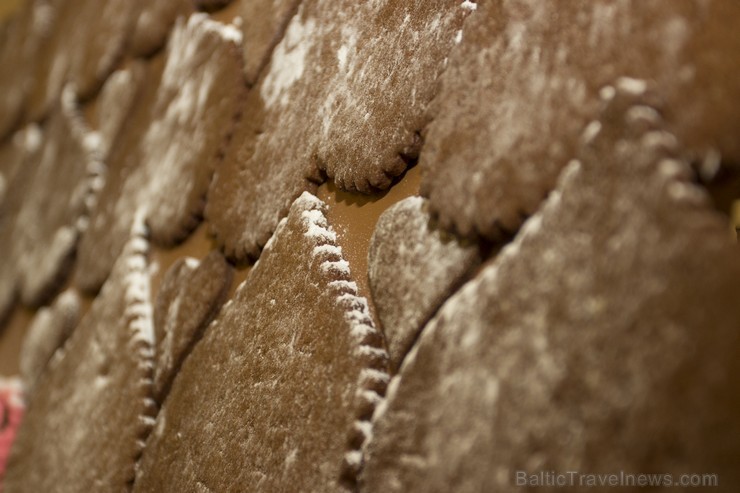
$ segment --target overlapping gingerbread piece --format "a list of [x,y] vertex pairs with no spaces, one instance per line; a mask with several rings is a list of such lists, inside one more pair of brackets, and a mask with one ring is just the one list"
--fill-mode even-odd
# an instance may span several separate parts
[[412,345],[421,329],[443,303],[465,280],[480,263],[481,255],[477,244],[464,243],[432,226],[426,200],[420,197],[410,197],[392,206],[380,216],[371,240],[368,255],[368,277],[374,303],[386,338],[393,368],[397,368]]
[[192,8],[188,0],[139,0],[139,7],[137,12],[130,44],[130,50],[136,56],[146,56],[150,55],[163,46],[178,16],[185,16],[191,12]]
[[98,158],[94,139],[90,139],[78,113],[71,94],[67,91],[63,106],[54,110],[44,128],[42,141],[37,160],[27,164],[29,176],[22,193],[23,197],[13,227],[13,254],[18,270],[21,299],[26,305],[37,306],[47,301],[62,284],[70,272],[79,237],[87,226],[89,210],[96,193],[102,185],[102,164]]
[[25,115],[28,121],[38,122],[45,118],[53,106],[57,104],[63,88],[67,80],[73,54],[72,37],[68,34],[75,31],[74,19],[76,2],[59,0],[43,0],[32,2],[36,6],[34,16],[46,30],[44,41],[39,47],[30,65],[33,75],[29,91]]
[[202,261],[190,257],[179,260],[166,273],[158,291],[154,307],[155,351],[156,362],[154,380],[155,395],[158,401],[162,402],[167,393],[176,374],[185,358],[200,339],[207,325],[213,320],[225,299],[231,284],[233,270],[219,251],[212,251]]
[[236,117],[243,92],[241,60],[239,49],[240,32],[233,26],[211,20],[204,14],[194,14],[187,20],[179,20],[169,40],[163,69],[150,64],[149,75],[143,83],[146,92],[141,95],[131,119],[114,144],[109,157],[111,183],[103,190],[99,207],[81,247],[81,261],[85,266],[78,275],[81,285],[87,290],[93,290],[102,283],[123,243],[137,205],[146,207],[146,220],[151,232],[152,241],[167,247],[183,239],[199,224],[205,203],[205,198],[214,168],[221,159]]
[[203,213],[206,195],[216,163],[221,160],[239,110],[243,91],[242,66],[240,52],[241,33],[235,26],[211,20],[204,14],[194,14],[186,21],[179,21],[168,45],[167,59],[153,112],[154,117],[143,139],[144,170],[150,183],[145,197],[150,204],[147,220],[154,240],[163,245],[177,242],[194,229]]
[[133,107],[143,90],[141,86],[147,79],[146,61],[136,60],[131,62],[129,66],[115,71],[106,81],[102,88],[97,101],[97,112],[95,121],[89,123],[98,133],[100,140],[99,151],[103,159],[107,159],[108,155],[112,148],[114,142],[121,131],[131,131],[130,129],[122,130],[133,111]]
[[306,192],[294,204],[246,279],[184,363],[161,410],[141,460],[133,491],[188,490],[221,491],[244,488],[268,491],[304,490],[309,491],[337,491],[342,471],[349,472],[362,460],[358,448],[367,437],[368,419],[387,382],[387,353],[381,348],[382,336],[373,326],[365,299],[357,296],[357,289],[333,232],[323,215],[324,203]]
[[664,103],[666,127],[690,150],[700,156],[713,148],[730,161],[740,161],[740,145],[736,137],[740,116],[728,102],[740,98],[740,71],[737,64],[728,63],[740,49],[740,32],[735,28],[740,17],[740,4],[720,0],[704,2],[683,1],[609,2],[551,2],[544,4],[535,0],[520,0],[509,2],[481,1],[466,23],[442,80],[442,89],[434,106],[434,121],[429,127],[420,162],[425,169],[421,193],[429,198],[434,212],[438,214],[443,225],[466,235],[481,235],[495,240],[502,231],[515,231],[526,216],[534,212],[577,147],[581,129],[596,115],[599,108],[598,90],[619,77],[640,78],[650,81],[656,99]]
[[72,38],[71,49],[72,56],[70,65],[69,80],[75,86],[75,90],[84,98],[92,96],[100,87],[124,55],[126,46],[132,35],[140,3],[136,0],[107,0],[102,3],[96,0],[75,0],[67,3],[78,4],[75,10],[75,31],[65,33]]
[[22,206],[25,193],[33,170],[33,166],[41,146],[42,132],[37,125],[29,125],[14,134],[10,140],[4,142],[0,148],[0,180],[3,188],[0,199],[0,331],[16,300],[19,282],[17,259],[18,246],[14,235],[14,231],[18,213]]
[[[130,226],[133,222],[138,204],[138,195],[128,195],[127,187],[140,186],[135,177],[143,160],[141,153],[140,144],[151,120],[151,109],[154,104],[164,65],[164,57],[154,57],[146,66],[140,83],[136,88],[133,98],[136,102],[127,117],[126,122],[112,142],[107,142],[105,132],[101,130],[101,148],[108,148],[106,159],[106,173],[105,182],[97,197],[97,204],[91,214],[88,227],[81,239],[76,260],[75,285],[86,292],[97,292],[103,284],[129,236]],[[108,110],[102,106],[103,115]],[[126,184],[133,181],[133,185]]]
[[454,38],[468,10],[455,2],[439,1],[411,3],[393,0],[347,4],[317,0],[309,0],[301,3],[256,85],[248,96],[242,120],[224,163],[215,173],[206,214],[219,241],[229,256],[239,259],[256,256],[294,200],[305,190],[311,191],[324,173],[345,190],[369,192],[390,186],[392,180],[406,169],[408,160],[417,155],[421,141],[419,135],[426,123],[425,114]]
[[740,287],[740,257],[728,234],[725,219],[713,209],[706,193],[691,181],[691,167],[675,153],[677,138],[659,129],[664,125],[654,108],[637,103],[607,114],[583,136],[591,142],[566,169],[558,186],[539,211],[524,224],[516,239],[442,307],[405,361],[398,378],[389,385],[388,400],[377,409],[361,482],[363,491],[511,491],[521,470],[529,482],[540,471],[571,471],[597,473],[660,471],[677,479],[683,472],[710,470],[719,475],[720,490],[732,491],[739,478],[733,461],[740,453],[740,403],[733,395],[738,386],[740,304],[733,302]]
[[110,278],[86,315],[61,350],[57,352],[38,382],[9,459],[5,485],[6,491],[53,491],[66,492],[89,491],[127,491],[134,476],[134,465],[153,422],[156,407],[151,397],[153,358],[152,352],[153,336],[147,257],[148,243],[143,237],[143,228],[138,227],[125,251],[119,259]]
[[47,365],[56,351],[63,345],[79,322],[81,307],[80,298],[76,291],[71,289],[62,293],[51,306],[42,308],[37,312],[27,331],[20,354],[20,371],[26,393],[31,394],[36,382],[45,370]]
[[276,0],[272,1],[256,1],[240,2],[239,11],[242,21],[244,68],[245,76],[248,83],[252,84],[256,82],[261,71],[268,62],[273,49],[283,36],[286,27],[291,18],[295,13],[301,0]]

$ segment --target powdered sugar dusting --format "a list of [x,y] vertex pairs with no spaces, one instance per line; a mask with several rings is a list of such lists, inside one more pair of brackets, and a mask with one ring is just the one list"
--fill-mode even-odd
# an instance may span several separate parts
[[[320,267],[322,274],[340,278],[329,281],[328,287],[335,295],[335,303],[341,307],[351,335],[356,342],[355,349],[355,356],[371,363],[383,362],[375,367],[364,368],[359,375],[357,395],[362,403],[358,414],[367,415],[363,406],[375,407],[383,399],[377,390],[384,389],[389,377],[385,369],[388,355],[384,348],[377,346],[377,341],[382,340],[382,336],[377,330],[371,317],[367,300],[358,295],[356,283],[352,281],[349,263],[342,258],[342,250],[336,243],[336,235],[329,224],[324,214],[325,204],[313,195],[305,193],[294,202],[293,207],[301,209],[300,217],[305,229],[304,236],[316,242],[322,242],[312,249],[312,255],[321,262]],[[347,476],[355,478],[362,465],[362,449],[371,436],[371,422],[364,417],[354,422],[355,432],[360,432],[362,436],[358,448],[347,451],[344,457],[343,468]]]
[[125,297],[127,305],[126,315],[133,318],[129,325],[133,331],[133,340],[145,342],[146,351],[151,352],[154,341],[154,335],[150,279],[147,259],[149,248],[149,244],[146,238],[147,232],[144,222],[145,210],[141,209],[137,213],[131,232],[131,238],[124,250],[124,255],[128,255],[127,262],[127,271],[124,282],[125,286]]
[[276,48],[271,60],[268,73],[260,89],[260,94],[268,108],[278,103],[283,106],[287,105],[289,101],[286,91],[302,76],[305,69],[306,57],[314,41],[314,32],[316,28],[316,21],[312,17],[303,23],[298,15],[294,17],[285,33],[283,40]]

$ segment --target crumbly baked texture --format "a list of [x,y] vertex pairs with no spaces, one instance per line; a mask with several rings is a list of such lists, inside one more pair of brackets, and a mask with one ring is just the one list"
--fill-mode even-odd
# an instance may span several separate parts
[[233,125],[244,89],[241,80],[241,55],[238,49],[239,32],[235,27],[208,19],[204,14],[193,14],[187,21],[179,20],[170,38],[164,60],[149,67],[149,74],[142,83],[143,92],[135,96],[138,103],[126,127],[113,145],[109,160],[109,181],[101,194],[100,203],[81,246],[79,281],[85,290],[94,290],[104,281],[117,254],[121,249],[137,207],[142,206],[146,209],[146,220],[153,241],[161,245],[170,246],[184,239],[198,224],[202,216],[206,195],[214,168],[221,159]]
[[360,462],[358,448],[366,438],[369,417],[387,382],[387,353],[378,346],[383,342],[370,319],[365,299],[358,296],[348,265],[336,243],[336,236],[323,217],[323,203],[306,192],[296,200],[257,263],[183,365],[162,408],[140,463],[134,491],[217,491],[249,489],[264,491],[333,491],[338,490],[344,459],[350,469]]
[[425,114],[454,38],[469,10],[455,2],[435,1],[412,3],[394,0],[348,4],[317,0],[302,1],[257,84],[248,96],[243,119],[223,166],[216,171],[206,212],[207,217],[218,240],[229,256],[238,259],[255,258],[295,198],[321,180],[323,172],[344,190],[368,192],[387,188],[418,153],[421,142],[419,133],[426,124]]
[[604,0],[585,2],[521,0],[502,2],[482,0],[466,22],[442,80],[442,90],[436,100],[420,163],[423,168],[422,194],[429,197],[432,209],[444,226],[467,236],[479,235],[496,240],[502,232],[515,232],[525,217],[535,211],[576,149],[582,127],[597,115],[600,107],[598,91],[619,77],[646,79],[665,109],[665,124],[686,148],[702,158],[705,153],[717,152],[727,161],[740,162],[740,144],[736,130],[740,125],[740,114],[726,102],[740,99],[740,67],[729,62],[740,49],[740,31],[735,27],[740,19],[740,3],[719,0],[706,2],[653,0],[615,3]]
[[75,290],[68,290],[59,295],[52,305],[39,310],[28,328],[21,351],[20,360],[20,372],[26,396],[31,395],[36,382],[45,370],[47,365],[56,351],[63,345],[79,322],[81,309],[79,296]]
[[368,255],[368,278],[374,303],[386,338],[393,368],[397,369],[414,342],[421,329],[445,300],[457,289],[480,263],[481,255],[477,244],[463,244],[454,237],[446,234],[430,224],[427,201],[420,197],[410,197],[392,206],[380,216],[371,240]]
[[442,307],[404,363],[399,376],[389,386],[388,401],[377,411],[362,480],[363,491],[512,491],[518,471],[576,471],[598,473],[660,471],[678,476],[688,470],[711,470],[721,477],[719,490],[732,491],[738,480],[739,402],[733,395],[738,383],[740,305],[732,301],[740,288],[740,261],[735,244],[728,237],[725,219],[713,209],[706,193],[693,183],[690,164],[676,153],[676,138],[664,131],[656,109],[639,103],[624,106],[618,91],[598,127],[590,126],[583,138],[588,141],[539,212],[525,223],[517,238]]
[[132,54],[136,56],[148,56],[164,46],[178,16],[188,16],[192,11],[191,1],[185,0],[138,0],[139,4],[129,47]]
[[95,141],[87,138],[91,136],[83,126],[71,94],[67,93],[64,105],[55,108],[42,129],[43,134],[37,158],[26,162],[28,176],[22,188],[22,203],[17,211],[12,232],[12,255],[17,266],[21,299],[26,305],[37,306],[47,301],[53,296],[69,274],[80,234],[87,227],[88,213],[95,194],[101,185],[101,164],[96,154]]
[[47,370],[39,380],[12,449],[4,485],[6,491],[49,491],[68,492],[91,491],[128,491],[134,476],[134,463],[140,452],[157,410],[151,395],[152,348],[153,338],[147,257],[148,245],[139,227],[90,310],[62,349],[56,353]]
[[219,251],[213,251],[200,261],[190,257],[179,260],[166,273],[158,291],[154,310],[155,354],[156,363],[154,379],[155,395],[159,403],[164,400],[173,380],[183,361],[201,337],[207,325],[213,320],[225,299],[232,280],[233,270]]

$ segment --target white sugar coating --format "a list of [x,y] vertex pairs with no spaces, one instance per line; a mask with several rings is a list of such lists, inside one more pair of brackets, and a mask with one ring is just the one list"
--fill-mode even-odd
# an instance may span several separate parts
[[358,286],[357,286],[356,282],[352,281],[342,280],[337,280],[330,282],[328,286],[331,288],[339,290],[343,292],[348,292],[352,293],[357,294],[358,290]]
[[211,32],[215,32],[225,40],[232,42],[240,46],[242,43],[243,35],[240,29],[238,29],[239,25],[234,19],[234,24],[225,24],[219,21],[210,19],[206,14],[195,14],[191,17],[200,16],[204,17],[197,22],[204,22],[204,28]]
[[200,260],[197,259],[192,257],[186,257],[184,260],[188,268],[192,270],[196,269],[200,264]]
[[43,136],[43,132],[41,128],[38,124],[34,123],[26,127],[26,129],[21,133],[15,134],[18,136],[24,138],[25,148],[30,152],[35,152],[40,148],[42,141]]
[[[225,143],[237,110],[235,99],[243,91],[238,79],[241,74],[241,55],[224,36],[219,22],[211,21],[205,14],[196,14],[186,19],[180,17],[171,32],[165,51],[161,74],[150,64],[137,61],[110,77],[101,95],[101,109],[107,108],[110,114],[100,116],[103,122],[111,122],[102,147],[109,147],[113,135],[120,134],[122,139],[136,137],[135,148],[129,150],[117,146],[110,160],[117,165],[111,176],[119,179],[103,191],[105,207],[98,209],[81,246],[80,263],[90,268],[79,271],[78,278],[85,289],[93,289],[104,280],[127,238],[136,210],[143,207],[141,224],[149,228],[149,240],[167,246],[184,238],[197,224],[203,212],[204,199],[213,169],[221,157],[219,150]],[[134,103],[144,95],[152,109],[140,110]],[[130,128],[120,125],[127,117],[142,120]],[[100,259],[93,259],[98,244],[104,244],[106,252]],[[151,91],[141,85],[144,80],[151,85]]]
[[[312,209],[321,209],[325,207],[325,203],[320,199],[310,192],[304,191],[294,202],[297,207],[307,210]],[[319,221],[321,220],[326,221],[325,216],[322,220],[317,218],[315,220]]]
[[362,455],[361,451],[357,450],[353,450],[345,453],[345,460],[349,465],[359,466],[362,462]]
[[375,405],[379,404],[383,400],[382,396],[373,390],[364,389],[358,391],[358,396],[365,400],[368,403]]
[[387,383],[390,381],[390,377],[388,373],[371,368],[366,368],[362,370],[360,378],[364,382],[371,382],[373,383],[378,382]]
[[383,359],[388,358],[388,353],[383,349],[365,345],[361,345],[358,349],[358,354],[365,356],[369,356],[374,358]]
[[468,0],[464,0],[460,6],[465,9],[472,11],[474,11],[477,9],[477,5],[475,2]]
[[322,255],[341,256],[342,254],[342,248],[335,245],[329,244],[322,244],[314,247],[313,254],[315,256]]
[[312,45],[315,41],[314,32],[316,28],[316,22],[311,17],[304,25],[296,16],[290,24],[280,44],[276,47],[271,59],[268,72],[261,86],[260,94],[268,108],[279,102],[284,107],[289,101],[286,91],[302,76],[305,68],[306,57]]
[[363,420],[357,420],[354,424],[355,429],[361,433],[364,437],[363,444],[372,437],[372,425],[369,421]]
[[643,80],[629,77],[621,77],[617,79],[616,84],[615,83],[616,88],[631,95],[635,96],[639,96],[645,93],[647,89],[647,82]]
[[589,123],[584,130],[582,136],[582,141],[587,144],[594,140],[598,135],[601,130],[601,122],[594,120]]
[[334,273],[342,275],[350,275],[349,263],[345,260],[340,260],[338,261],[328,261],[321,264],[321,268],[324,272],[329,273]]

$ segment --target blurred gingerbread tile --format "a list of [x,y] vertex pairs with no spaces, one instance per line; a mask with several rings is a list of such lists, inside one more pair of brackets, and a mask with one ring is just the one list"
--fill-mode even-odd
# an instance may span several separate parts
[[509,491],[516,486],[516,471],[612,471],[616,463],[625,474],[653,470],[678,475],[685,470],[712,470],[722,478],[721,490],[731,491],[738,478],[733,458],[740,454],[740,401],[731,396],[738,385],[740,305],[733,301],[740,290],[740,256],[728,235],[725,218],[713,209],[706,193],[692,181],[691,165],[677,155],[676,138],[665,132],[655,110],[638,102],[615,112],[613,107],[586,133],[587,141],[539,212],[525,222],[516,239],[444,305],[422,334],[389,388],[387,401],[378,408],[361,481],[362,491]]
[[143,228],[141,224],[116,265],[113,273],[88,312],[61,351],[55,354],[46,371],[39,380],[13,447],[5,479],[5,488],[9,491],[126,491],[134,477],[134,464],[153,421],[152,415],[156,412],[151,392],[152,351],[153,337],[147,258],[148,243],[141,235]]
[[101,195],[101,202],[81,246],[81,262],[85,265],[77,273],[84,290],[93,290],[106,278],[116,254],[121,249],[137,206],[146,208],[146,219],[153,241],[161,245],[170,246],[184,239],[200,222],[213,169],[221,160],[240,106],[240,100],[244,90],[239,45],[240,33],[235,27],[210,20],[205,14],[194,14],[187,20],[179,20],[169,41],[163,61],[149,65],[149,74],[143,82],[144,92],[138,95],[135,109],[113,145],[109,157],[109,181]]
[[[721,1],[656,1],[614,3],[609,1],[545,3],[534,0],[502,2],[481,0],[459,34],[436,103],[420,162],[425,171],[421,190],[444,225],[464,235],[481,235],[495,240],[502,232],[514,232],[525,218],[535,210],[554,185],[558,175],[578,145],[581,130],[600,110],[599,90],[620,77],[645,79],[665,110],[665,125],[687,150],[699,156],[715,150],[730,162],[740,162],[740,141],[736,138],[740,115],[728,102],[740,99],[740,68],[731,61],[740,50],[740,3]],[[646,89],[638,84],[630,89],[640,91]]]
[[70,271],[80,235],[87,228],[89,212],[101,183],[102,164],[97,155],[93,140],[87,139],[90,135],[81,123],[81,117],[68,93],[62,106],[55,108],[43,128],[43,135],[37,159],[27,164],[29,177],[22,189],[22,200],[15,216],[13,231],[13,253],[19,277],[21,299],[26,305],[37,306],[47,301],[63,283]]
[[81,307],[80,297],[74,290],[70,289],[59,295],[50,306],[41,308],[35,315],[27,330],[20,356],[20,372],[26,394],[31,395],[37,381],[43,373],[56,351],[61,348],[79,322]]

